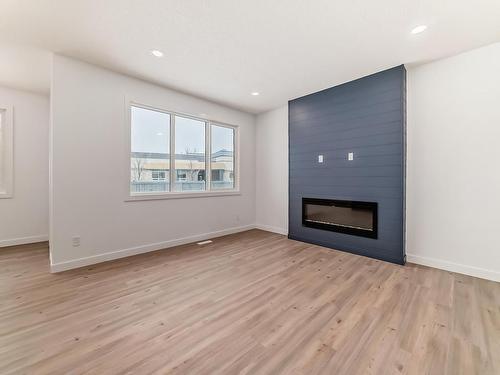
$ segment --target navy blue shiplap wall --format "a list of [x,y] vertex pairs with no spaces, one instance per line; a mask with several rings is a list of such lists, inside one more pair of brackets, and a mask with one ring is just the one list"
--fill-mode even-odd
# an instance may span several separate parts
[[[405,263],[404,238],[404,203],[406,108],[406,71],[403,65],[291,101],[289,105],[289,237],[295,239],[401,264]],[[378,239],[371,239],[302,226],[302,197],[378,202]],[[354,161],[348,161],[347,152],[354,152]],[[319,154],[324,155],[324,163],[318,163]]]

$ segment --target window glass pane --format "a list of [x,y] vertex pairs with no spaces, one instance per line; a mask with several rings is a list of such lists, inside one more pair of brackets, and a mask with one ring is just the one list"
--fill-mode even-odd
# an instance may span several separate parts
[[215,190],[218,189],[234,189],[234,129],[232,128],[215,125],[211,125],[211,188]]
[[169,169],[170,129],[170,115],[162,112],[131,106],[131,176],[130,189],[131,193],[152,192],[165,192],[169,191]]
[[4,175],[4,151],[5,147],[4,143],[5,143],[3,132],[4,113],[5,111],[1,109],[0,110],[0,192],[2,192],[4,188],[4,181],[3,183]]
[[174,191],[200,191],[206,189],[205,167],[205,122],[179,116],[175,116],[175,178]]

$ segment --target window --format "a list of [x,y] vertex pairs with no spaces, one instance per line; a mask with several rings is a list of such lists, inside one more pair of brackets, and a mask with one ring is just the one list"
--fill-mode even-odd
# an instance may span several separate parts
[[175,180],[180,181],[186,181],[187,179],[187,174],[184,172],[180,170],[178,170],[176,171],[177,179]]
[[0,192],[2,192],[4,183],[4,158],[5,160],[4,153],[4,128],[3,130],[4,124],[4,114],[5,110],[0,109]]
[[[175,158],[174,165],[177,175],[174,187],[174,191],[202,191],[206,190],[206,182],[204,176],[206,165],[205,147],[206,141],[206,123],[203,121],[179,116],[175,116]],[[200,178],[200,173],[202,173],[203,178]]]
[[133,195],[135,193],[154,192],[168,192],[170,188],[169,185],[170,155],[170,114],[134,106],[132,105],[130,114],[131,116],[131,140],[130,171],[130,191]]
[[213,189],[234,189],[234,129],[235,128],[213,124],[211,126],[211,168],[212,172],[211,187]]
[[152,180],[155,181],[162,181],[166,180],[166,171],[164,170],[153,170],[152,173]]
[[12,197],[13,181],[13,132],[12,111],[11,107],[4,106],[0,106],[0,198],[8,198]]
[[237,127],[215,123],[206,120],[134,104],[130,104],[130,196],[166,195],[181,196],[192,194],[209,194],[235,191],[237,184],[235,169],[235,143]]

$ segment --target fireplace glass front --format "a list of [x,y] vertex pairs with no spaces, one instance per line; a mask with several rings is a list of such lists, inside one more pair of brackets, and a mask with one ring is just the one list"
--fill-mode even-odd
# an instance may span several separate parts
[[306,198],[302,198],[302,222],[304,226],[354,235],[373,238],[377,238],[377,202],[364,202],[328,199]]

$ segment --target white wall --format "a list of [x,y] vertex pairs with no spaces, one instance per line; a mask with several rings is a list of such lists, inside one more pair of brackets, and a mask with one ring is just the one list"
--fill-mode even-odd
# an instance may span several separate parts
[[256,165],[257,175],[256,194],[257,198],[256,213],[257,227],[262,229],[284,234],[288,234],[288,104],[277,109],[258,115],[256,123]]
[[[51,202],[51,232],[50,245],[52,270],[58,271],[111,259],[250,228],[255,225],[255,116],[157,86],[74,60],[56,55],[53,60],[51,145],[52,171]],[[128,127],[125,120],[125,96],[142,102],[179,112],[197,115],[205,113],[212,119],[240,126],[241,153],[240,168],[240,179],[241,195],[232,196],[124,202],[124,186],[128,178],[128,170],[124,167],[127,150],[125,146]],[[81,236],[81,246],[72,248],[72,236]]]
[[408,133],[407,190],[407,254],[410,261],[500,281],[500,248],[498,238],[500,220],[500,42],[450,58],[409,69],[408,74]]
[[48,137],[49,115],[49,98],[41,95],[0,87],[0,105],[8,105],[13,106],[14,129],[14,186],[12,198],[0,199],[0,247],[48,240]]

